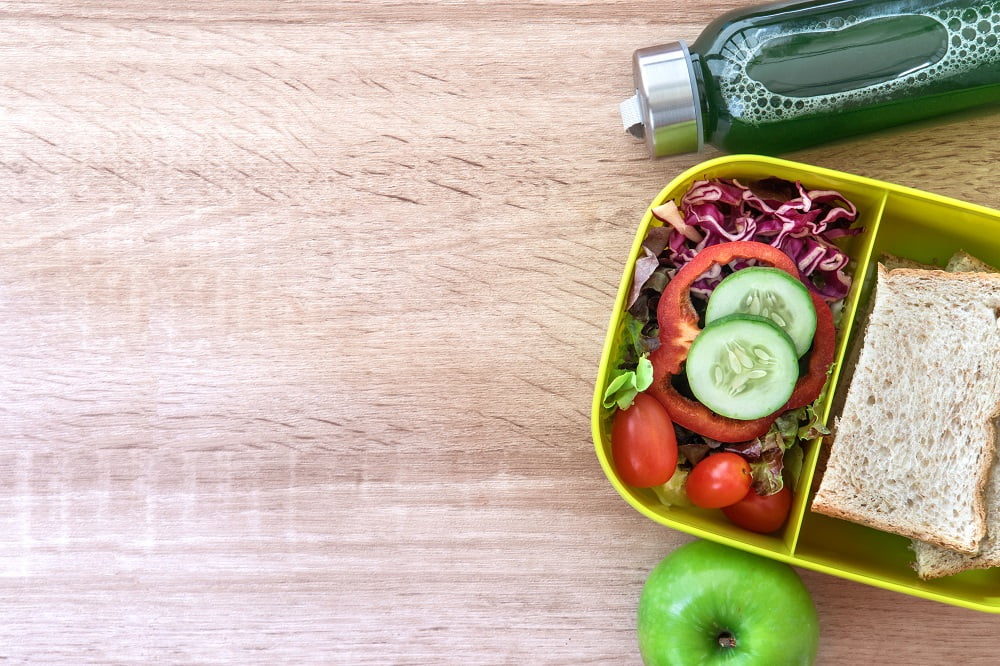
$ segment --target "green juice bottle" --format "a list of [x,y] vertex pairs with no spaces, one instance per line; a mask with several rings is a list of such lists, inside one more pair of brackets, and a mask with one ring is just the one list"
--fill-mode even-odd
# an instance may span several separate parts
[[706,142],[726,152],[778,154],[826,142],[1000,101],[1000,0],[965,1],[949,0],[927,1],[818,0],[761,5],[729,13],[710,24],[690,47],[681,41],[638,50],[632,58],[636,95],[620,105],[626,131],[645,140],[653,157],[701,150]]

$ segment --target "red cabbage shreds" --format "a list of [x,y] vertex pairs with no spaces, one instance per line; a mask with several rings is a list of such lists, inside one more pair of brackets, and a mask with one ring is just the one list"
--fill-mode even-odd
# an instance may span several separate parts
[[696,243],[702,240],[702,234],[695,229],[686,224],[676,204],[672,200],[668,200],[667,202],[651,210],[651,214],[666,225],[670,226],[677,230],[683,236]]
[[[734,179],[697,180],[679,202],[685,220],[670,233],[666,250],[668,262],[680,268],[706,247],[730,241],[753,240],[770,244],[782,250],[795,261],[804,278],[826,300],[835,301],[845,297],[850,286],[850,278],[844,270],[849,260],[846,254],[832,243],[833,239],[858,234],[862,230],[851,226],[857,219],[857,208],[839,193],[831,190],[808,190],[801,183],[769,178],[745,186]],[[726,273],[720,269],[704,276],[693,285],[693,293],[706,298]]]
[[711,180],[695,181],[681,200],[681,208],[686,210],[689,205],[697,203],[709,202],[733,205],[739,205],[748,190],[734,180],[720,179]]

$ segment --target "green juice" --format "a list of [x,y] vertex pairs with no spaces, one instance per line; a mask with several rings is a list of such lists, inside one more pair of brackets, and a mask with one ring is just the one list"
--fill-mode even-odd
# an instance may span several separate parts
[[[1000,101],[1000,1],[832,1],[827,0],[764,5],[726,14],[709,25],[692,45],[684,52],[690,76],[651,70],[655,79],[647,92],[642,87],[647,65],[637,66],[637,99],[641,97],[646,132],[655,127],[659,137],[646,136],[655,155],[691,149],[676,137],[696,133],[699,145],[708,142],[728,152],[780,153]],[[668,109],[673,116],[655,115],[665,96],[684,112],[680,99],[694,111],[684,124],[676,120],[677,108]],[[677,97],[687,79],[692,90],[687,97]]]

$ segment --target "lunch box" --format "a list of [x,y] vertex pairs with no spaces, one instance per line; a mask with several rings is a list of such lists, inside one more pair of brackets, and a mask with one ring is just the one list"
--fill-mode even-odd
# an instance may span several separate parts
[[852,259],[854,281],[844,306],[830,382],[834,390],[828,391],[821,406],[822,419],[831,426],[837,400],[847,389],[850,378],[840,370],[850,336],[860,333],[855,321],[859,307],[869,296],[878,259],[884,253],[943,267],[954,252],[964,250],[991,265],[1000,267],[1000,211],[885,182],[790,161],[754,155],[731,155],[703,162],[678,176],[657,195],[643,216],[630,251],[616,297],[599,366],[592,407],[592,431],[597,457],[612,486],[634,509],[660,524],[693,535],[798,566],[902,593],[985,612],[1000,613],[1000,568],[971,571],[927,581],[920,580],[912,567],[914,558],[909,539],[809,511],[823,442],[820,438],[804,445],[804,466],[795,486],[793,505],[784,529],[771,535],[756,534],[733,525],[717,510],[662,505],[652,490],[632,488],[620,481],[611,462],[610,429],[613,410],[603,407],[604,392],[613,371],[634,265],[649,227],[656,223],[651,210],[669,200],[677,202],[695,180],[732,177],[743,183],[772,176],[802,183],[809,189],[836,190],[857,206],[862,234],[837,240]]

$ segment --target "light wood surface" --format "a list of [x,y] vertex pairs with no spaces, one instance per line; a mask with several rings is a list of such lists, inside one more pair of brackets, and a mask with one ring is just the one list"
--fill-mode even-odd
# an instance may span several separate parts
[[[677,173],[716,152],[653,161],[621,133],[616,104],[631,92],[631,50],[673,38],[691,39],[731,2],[266,2],[156,3],[145,0],[60,2],[0,3],[0,201],[0,658],[9,663],[638,664],[633,618],[643,578],[657,561],[690,537],[655,525],[624,504],[601,474],[589,434],[589,406],[607,319],[635,227],[648,201]],[[821,664],[993,664],[1000,619],[802,570],[822,620]],[[997,207],[1000,115],[973,114],[788,156]]]

